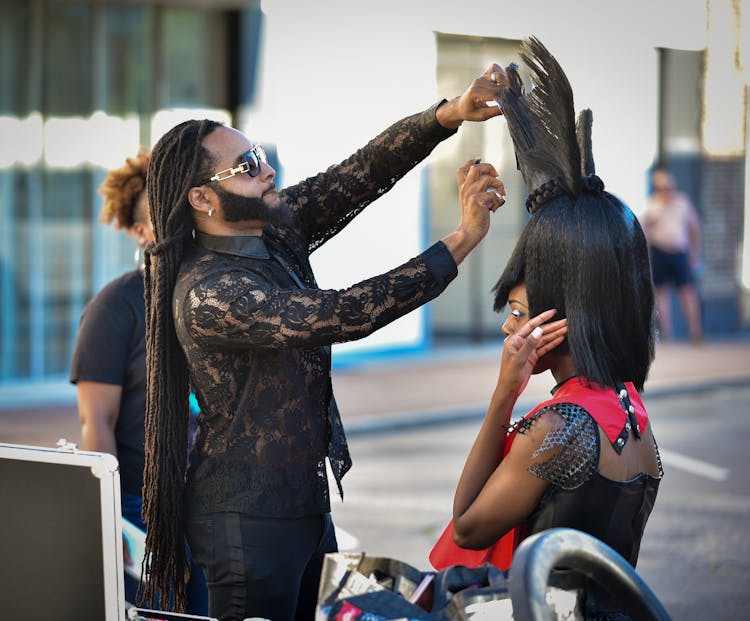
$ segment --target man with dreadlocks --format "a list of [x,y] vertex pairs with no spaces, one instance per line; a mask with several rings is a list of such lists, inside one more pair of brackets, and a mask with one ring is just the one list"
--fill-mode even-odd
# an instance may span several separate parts
[[[599,538],[635,566],[644,529],[654,504],[663,471],[650,422],[640,396],[654,353],[654,296],[645,235],[631,210],[605,189],[595,174],[590,142],[591,112],[583,111],[576,128],[572,90],[558,62],[536,38],[524,41],[520,54],[530,70],[535,88],[525,94],[515,65],[507,69],[509,85],[500,96],[519,167],[530,191],[526,204],[531,215],[495,288],[495,311],[509,308],[499,377],[482,426],[468,456],[454,498],[453,519],[429,556],[437,570],[453,564],[478,566],[487,561],[507,570],[515,547],[526,536],[554,527],[575,528]],[[551,397],[511,426],[510,416],[532,373],[550,370],[556,382]],[[592,581],[582,585],[586,592],[586,620],[626,620],[628,602],[611,601]]]
[[[110,453],[117,457],[119,465],[122,513],[124,517],[139,528],[145,528],[141,518],[144,457],[144,427],[146,403],[146,346],[143,266],[139,258],[145,245],[155,239],[147,202],[146,177],[149,160],[149,151],[144,147],[133,157],[128,157],[123,165],[108,172],[99,188],[103,201],[99,221],[113,225],[136,240],[138,245],[135,255],[136,268],[111,281],[87,304],[82,313],[71,363],[70,382],[76,384],[78,410],[81,423],[82,449]],[[193,614],[205,614],[207,610],[207,593],[202,571],[193,564],[187,587],[187,611]],[[124,581],[126,602],[135,602],[139,582],[125,571]],[[132,566],[133,562],[128,545],[123,541],[125,564]]]
[[[342,290],[320,290],[315,281],[308,257],[458,129],[464,121],[484,121],[501,113],[495,102],[505,74],[496,64],[472,82],[465,94],[398,121],[340,164],[281,191],[261,147],[236,130],[208,121],[186,121],[166,133],[154,147],[148,175],[148,194],[156,241],[146,251],[148,400],[144,514],[148,526],[144,569],[146,597],[175,585],[178,607],[186,570],[183,531],[208,580],[210,614],[226,621],[259,615],[274,620],[313,619],[323,555],[338,549],[331,519],[326,464],[327,457],[341,495],[341,480],[351,463],[331,384],[331,344],[362,338],[438,296],[457,274],[457,267],[488,232],[490,215],[503,203],[504,187],[493,166],[474,158],[458,169],[461,222],[453,232],[401,266]],[[202,412],[186,469],[188,390],[192,385]]]

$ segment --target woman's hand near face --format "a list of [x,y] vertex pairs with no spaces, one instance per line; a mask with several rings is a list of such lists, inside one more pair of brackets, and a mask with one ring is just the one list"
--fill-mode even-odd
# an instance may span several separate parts
[[512,397],[517,398],[524,390],[540,358],[562,343],[567,333],[567,318],[548,323],[556,313],[556,309],[550,309],[534,317],[527,322],[518,330],[506,337],[503,348],[500,373],[497,389],[505,392]]
[[[455,494],[453,512],[454,523],[453,530],[454,541],[460,546],[478,549],[490,544],[528,514],[538,501],[547,484],[527,471],[528,460],[518,458],[519,450],[515,458],[508,461],[503,457],[507,438],[506,432],[516,400],[525,387],[540,358],[558,346],[567,335],[567,319],[551,321],[557,311],[553,309],[544,312],[521,324],[523,312],[511,314],[519,322],[503,326],[507,337],[504,344],[499,378],[484,420],[467,459]],[[520,309],[527,303],[518,296],[511,302]]]

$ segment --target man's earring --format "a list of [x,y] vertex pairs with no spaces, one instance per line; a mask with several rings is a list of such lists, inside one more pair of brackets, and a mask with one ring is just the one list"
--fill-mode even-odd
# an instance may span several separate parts
[[208,213],[207,211],[208,217],[212,217],[213,211],[212,209],[208,209]]

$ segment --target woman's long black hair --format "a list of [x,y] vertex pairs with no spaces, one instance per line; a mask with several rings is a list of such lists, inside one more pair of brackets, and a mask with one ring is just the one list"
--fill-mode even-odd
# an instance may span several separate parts
[[654,298],[647,247],[643,232],[634,214],[613,195],[603,192],[600,196],[585,193],[574,199],[566,195],[556,198],[537,211],[526,225],[506,267],[495,287],[495,310],[499,312],[506,305],[510,289],[522,282],[526,285],[530,314],[534,315],[551,308],[557,309],[556,319],[568,317],[567,347],[578,373],[603,386],[613,386],[620,381],[632,381],[638,390],[642,390],[654,355],[653,311]]
[[531,215],[503,272],[495,286],[495,310],[499,312],[506,305],[510,289],[523,282],[526,287],[531,316],[553,307],[558,310],[557,318],[568,318],[567,339],[560,350],[568,350],[578,373],[603,386],[613,386],[620,381],[631,381],[642,391],[654,354],[654,297],[647,246],[641,226],[631,210],[616,197],[605,191],[603,182],[595,174],[591,142],[592,115],[585,109],[575,123],[572,91],[564,73],[555,59],[537,39],[531,38],[522,44],[521,56],[531,71],[534,88],[526,94],[516,67],[512,65],[507,69],[510,82],[501,99],[520,169],[530,191],[526,206]]

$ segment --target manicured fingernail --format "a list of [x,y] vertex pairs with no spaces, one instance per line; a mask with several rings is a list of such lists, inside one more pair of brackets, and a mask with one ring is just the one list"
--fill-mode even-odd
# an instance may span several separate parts
[[531,335],[533,338],[538,339],[543,335],[543,331],[542,327],[538,326],[532,331]]

